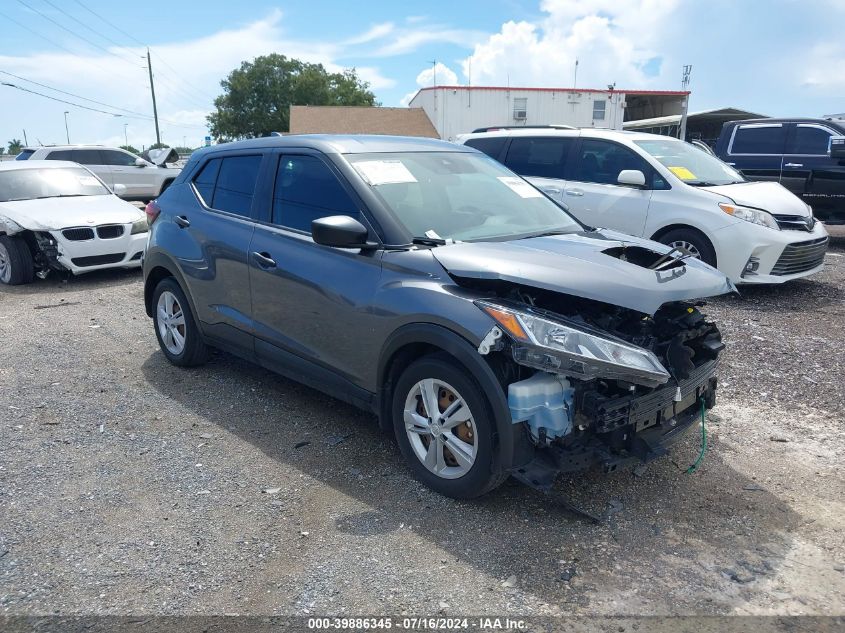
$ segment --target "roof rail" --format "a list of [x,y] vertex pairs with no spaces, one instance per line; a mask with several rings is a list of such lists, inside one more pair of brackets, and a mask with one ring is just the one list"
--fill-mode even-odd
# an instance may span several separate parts
[[473,130],[472,133],[479,133],[502,130],[519,129],[550,129],[573,130],[578,128],[573,126],[558,124],[549,124],[547,125],[505,125],[484,127]]

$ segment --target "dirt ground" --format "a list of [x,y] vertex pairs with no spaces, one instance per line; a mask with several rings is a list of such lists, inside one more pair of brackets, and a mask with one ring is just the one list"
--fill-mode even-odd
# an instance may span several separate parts
[[[373,417],[225,354],[216,354],[208,365],[188,371],[170,366],[160,352],[143,306],[140,272],[113,272],[0,289],[0,614],[390,614],[635,615],[706,614],[830,615],[845,614],[845,476],[841,467],[845,436],[845,238],[837,238],[821,275],[780,287],[743,289],[742,296],[713,300],[705,310],[718,320],[728,345],[723,357],[719,401],[708,421],[710,448],[699,471],[682,473],[698,454],[699,438],[693,431],[670,456],[635,472],[591,473],[561,480],[549,498],[512,482],[477,502],[458,502],[440,497],[413,481],[394,443],[379,433]],[[605,518],[601,525],[590,524],[555,502],[563,498]]]

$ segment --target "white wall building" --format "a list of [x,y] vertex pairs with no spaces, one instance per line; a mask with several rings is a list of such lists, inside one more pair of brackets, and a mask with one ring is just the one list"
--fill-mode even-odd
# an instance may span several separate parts
[[410,102],[408,106],[423,108],[443,140],[454,140],[456,135],[470,132],[481,127],[524,125],[546,125],[551,124],[616,129],[622,129],[623,122],[627,120],[679,114],[683,113],[689,93],[684,91],[597,90],[593,89],[501,87],[460,86],[433,86],[420,89]]

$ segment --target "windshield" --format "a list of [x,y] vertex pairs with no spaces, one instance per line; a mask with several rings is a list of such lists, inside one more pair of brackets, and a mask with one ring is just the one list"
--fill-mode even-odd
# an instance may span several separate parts
[[413,236],[419,238],[465,240],[486,240],[523,237],[551,232],[574,232],[584,230],[571,216],[527,182],[487,156],[481,154],[457,152],[423,152],[417,153],[389,153],[350,155],[345,156],[362,178]]
[[687,184],[696,186],[721,185],[737,183],[745,181],[740,173],[707,152],[693,145],[677,140],[667,138],[662,139],[635,141],[633,142],[655,158],[672,172],[676,176]]
[[69,167],[70,168],[48,168],[16,169],[0,171],[0,202],[57,197],[106,195],[111,193],[98,179],[85,169]]

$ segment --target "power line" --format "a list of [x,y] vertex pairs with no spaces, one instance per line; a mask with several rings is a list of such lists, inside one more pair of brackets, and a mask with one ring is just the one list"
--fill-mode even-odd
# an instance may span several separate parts
[[77,4],[109,26],[116,30],[141,46],[147,46],[129,33],[128,33],[88,7],[79,0],[74,0]]
[[117,47],[129,53],[131,55],[135,57],[136,53],[104,34],[91,27],[91,26],[82,21],[55,4],[50,0],[42,0],[52,7],[86,29]]
[[121,60],[134,66],[141,67],[135,62],[113,52],[80,35],[74,31],[66,27],[57,21],[35,8],[31,6],[22,0],[17,0],[19,4],[36,13],[42,17],[65,31],[100,50]]

